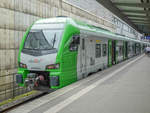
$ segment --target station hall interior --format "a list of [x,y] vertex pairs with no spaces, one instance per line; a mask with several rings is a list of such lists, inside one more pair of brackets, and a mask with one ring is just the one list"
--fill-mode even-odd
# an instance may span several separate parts
[[150,113],[150,68],[150,0],[0,0],[0,113],[83,113]]

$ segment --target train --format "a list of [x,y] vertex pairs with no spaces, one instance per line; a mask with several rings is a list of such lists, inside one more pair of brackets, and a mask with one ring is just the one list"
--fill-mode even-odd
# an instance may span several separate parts
[[139,40],[115,33],[97,26],[92,25],[67,17],[53,17],[55,18],[41,19],[33,23],[27,30],[23,38],[19,49],[18,62],[18,71],[16,75],[16,83],[20,85],[18,86],[39,89],[47,89],[45,90],[53,89],[57,89],[61,88],[70,84],[86,77],[91,73],[101,70],[105,69],[121,62],[125,60],[140,54],[143,53],[145,47],[149,45],[149,43],[145,42]]

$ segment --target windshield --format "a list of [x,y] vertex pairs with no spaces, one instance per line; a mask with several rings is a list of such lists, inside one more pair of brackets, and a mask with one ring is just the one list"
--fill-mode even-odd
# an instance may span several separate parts
[[24,49],[37,50],[46,50],[57,49],[59,45],[60,40],[61,38],[62,30],[39,30],[35,31],[31,31],[28,35],[24,45]]

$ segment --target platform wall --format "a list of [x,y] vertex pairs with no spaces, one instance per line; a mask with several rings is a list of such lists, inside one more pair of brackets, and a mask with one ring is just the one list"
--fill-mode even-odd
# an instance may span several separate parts
[[[14,76],[17,71],[17,63],[18,49],[22,38],[25,33],[25,30],[35,21],[41,18],[46,18],[53,17],[61,15],[67,16],[78,19],[79,20],[88,22],[93,24],[110,30],[113,31],[115,30],[115,26],[110,22],[105,19],[98,17],[95,15],[91,13],[70,4],[64,1],[60,0],[0,0],[0,100],[4,99],[4,97],[2,93],[6,92],[9,89],[11,91],[14,84],[13,83],[15,80]],[[8,97],[12,95],[13,94],[9,93]]]

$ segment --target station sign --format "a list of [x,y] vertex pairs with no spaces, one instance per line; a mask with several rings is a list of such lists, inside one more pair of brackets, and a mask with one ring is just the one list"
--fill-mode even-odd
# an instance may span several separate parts
[[142,36],[141,39],[143,39],[150,40],[150,36],[144,36],[146,37]]
[[145,40],[146,39],[150,40],[150,36],[145,36]]

